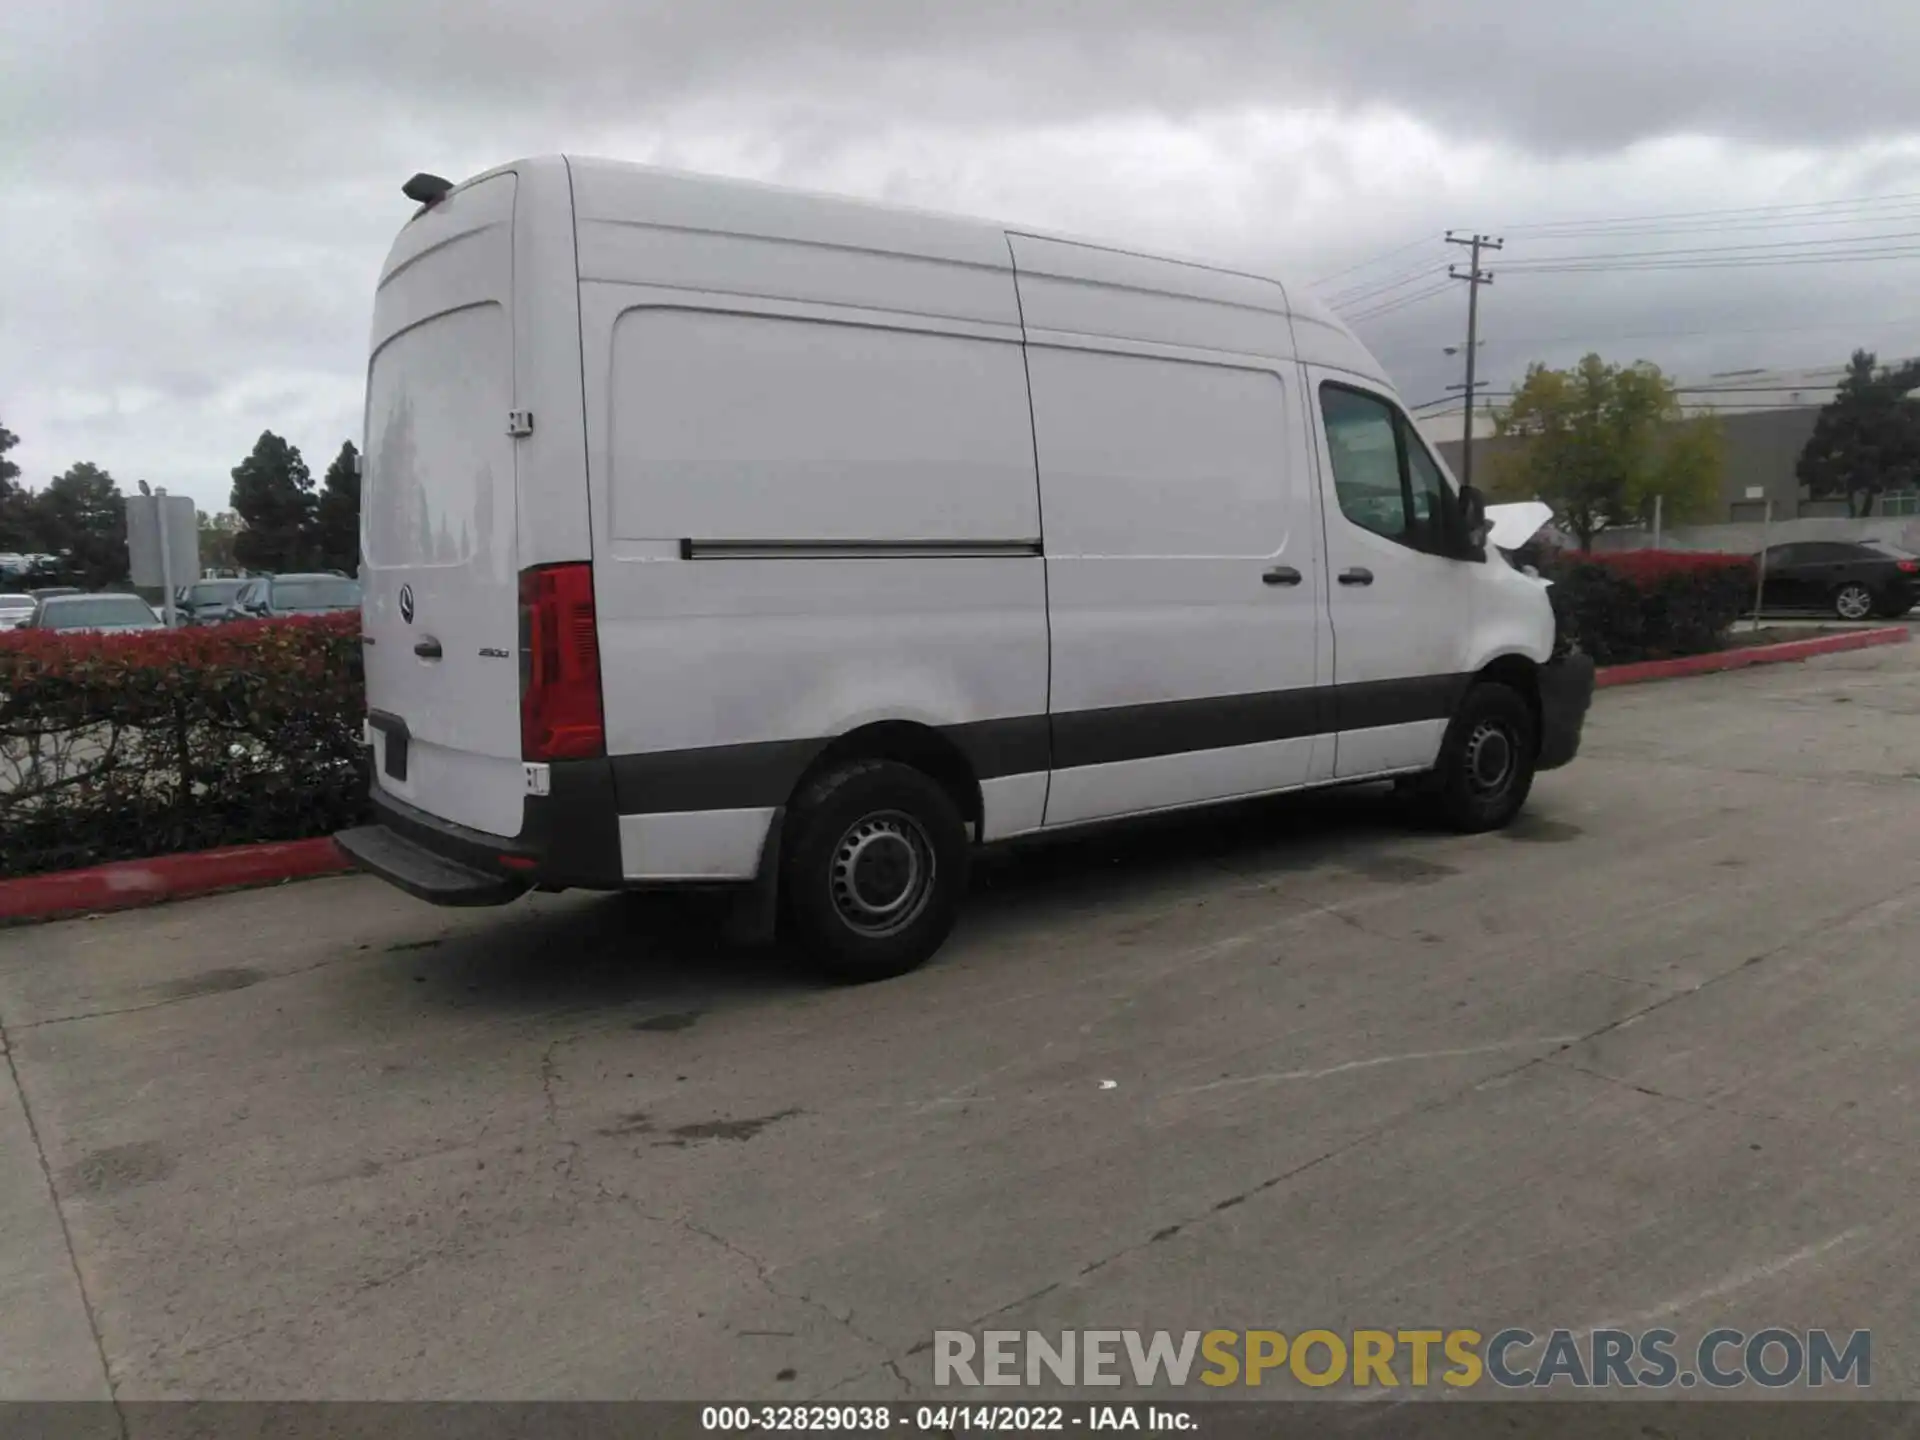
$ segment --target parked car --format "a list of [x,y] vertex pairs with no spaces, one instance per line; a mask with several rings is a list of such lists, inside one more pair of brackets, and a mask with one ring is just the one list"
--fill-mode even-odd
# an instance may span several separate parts
[[1861,620],[1876,615],[1892,617],[1906,614],[1920,595],[1920,558],[1886,541],[1795,541],[1771,547],[1755,560],[1764,565],[1763,609],[1826,610],[1846,620]]
[[0,631],[9,631],[26,625],[32,615],[36,602],[30,593],[0,593]]
[[1490,548],[1485,504],[1451,479],[1364,345],[1310,293],[1257,276],[998,226],[617,163],[552,157],[515,163],[460,186],[418,175],[404,188],[420,207],[396,239],[375,290],[366,418],[365,674],[375,822],[338,836],[362,867],[435,904],[499,904],[534,889],[734,884],[746,934],[778,915],[823,970],[854,981],[901,973],[930,957],[950,932],[975,845],[1261,794],[1388,778],[1459,830],[1491,831],[1520,813],[1536,773],[1573,759],[1595,679],[1588,656],[1557,658],[1549,592]]
[[182,587],[176,592],[176,609],[183,624],[211,624],[234,617],[237,597],[251,582],[245,578],[204,579]]
[[132,594],[94,594],[75,593],[50,596],[38,601],[27,628],[71,632],[114,632],[165,628],[164,622],[147,602]]
[[35,588],[29,592],[36,601],[55,597],[87,593],[81,587],[71,586],[52,586]]
[[257,577],[245,583],[232,602],[232,608],[237,615],[256,618],[274,618],[317,615],[360,610],[361,590],[357,581],[332,572],[317,572]]

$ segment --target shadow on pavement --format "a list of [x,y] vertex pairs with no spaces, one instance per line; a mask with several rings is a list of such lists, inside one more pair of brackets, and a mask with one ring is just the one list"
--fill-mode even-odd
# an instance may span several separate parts
[[[789,948],[736,946],[720,936],[722,902],[711,896],[664,893],[540,897],[505,908],[481,923],[437,939],[393,946],[376,972],[381,988],[406,984],[426,1006],[456,1010],[541,1013],[629,1009],[667,1029],[674,1017],[740,1001],[827,988]],[[1433,843],[1383,786],[1269,798],[1200,811],[1179,812],[988,852],[977,863],[959,934],[979,942],[1004,925],[1050,913],[1061,918],[1189,885],[1205,876],[1238,876],[1250,880],[1331,865],[1385,843],[1401,847]]]

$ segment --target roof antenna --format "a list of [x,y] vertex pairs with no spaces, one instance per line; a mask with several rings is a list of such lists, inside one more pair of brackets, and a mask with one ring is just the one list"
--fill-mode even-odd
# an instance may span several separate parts
[[403,193],[407,198],[427,207],[434,205],[446,196],[453,187],[453,183],[441,177],[423,172],[416,174],[404,184]]

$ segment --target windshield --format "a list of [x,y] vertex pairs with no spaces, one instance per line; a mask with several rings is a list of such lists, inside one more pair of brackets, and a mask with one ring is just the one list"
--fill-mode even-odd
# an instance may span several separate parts
[[1915,552],[1888,541],[1876,537],[1860,542],[1865,546],[1886,555],[1901,559],[1920,558]]
[[185,592],[184,603],[194,607],[230,604],[237,593],[247,582],[243,580],[234,579],[196,583]]
[[358,607],[361,600],[360,588],[357,582],[342,578],[315,578],[279,581],[273,585],[273,603],[275,608],[284,611],[345,609]]
[[98,627],[153,626],[158,624],[150,607],[136,596],[121,595],[64,599],[46,604],[41,624],[54,629]]

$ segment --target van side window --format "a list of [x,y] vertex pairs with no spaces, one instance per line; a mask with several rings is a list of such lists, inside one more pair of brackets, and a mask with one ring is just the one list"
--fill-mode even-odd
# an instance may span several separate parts
[[1415,430],[1403,416],[1395,415],[1407,464],[1411,502],[1408,540],[1419,548],[1435,553],[1444,553],[1447,547],[1448,488],[1442,474]]
[[1336,498],[1345,518],[1384,538],[1433,554],[1447,554],[1451,489],[1418,433],[1398,409],[1382,398],[1329,382],[1321,386],[1321,405],[1331,458]]
[[1391,540],[1405,541],[1408,533],[1408,507],[1403,480],[1394,413],[1384,402],[1345,387],[1322,385],[1321,404],[1332,462],[1336,495],[1342,513],[1355,524]]

